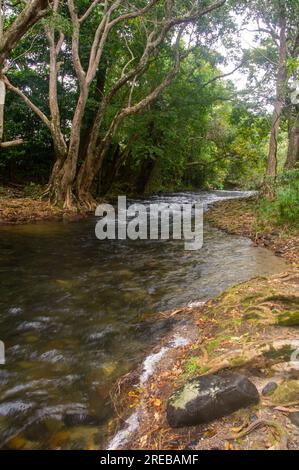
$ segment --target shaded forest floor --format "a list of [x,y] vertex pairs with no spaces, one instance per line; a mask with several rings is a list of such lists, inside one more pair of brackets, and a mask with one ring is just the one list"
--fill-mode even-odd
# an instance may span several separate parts
[[27,195],[26,191],[21,186],[15,187],[0,187],[0,225],[10,225],[23,224],[49,220],[60,220],[64,219],[70,221],[77,220],[85,215],[66,211],[54,206],[47,201],[42,200],[38,195]]
[[[299,449],[299,361],[290,356],[299,346],[299,232],[290,232],[284,227],[266,227],[261,230],[255,216],[255,200],[237,200],[217,203],[205,217],[208,222],[231,233],[245,235],[253,239],[255,243],[265,245],[290,262],[289,272],[269,277],[260,277],[231,288],[221,296],[195,308],[187,308],[179,312],[169,312],[168,315],[185,315],[190,320],[183,332],[185,337],[190,332],[188,345],[171,351],[161,360],[149,381],[142,389],[134,388],[134,375],[126,377],[120,394],[116,400],[122,405],[125,414],[133,408],[138,413],[140,426],[137,433],[132,436],[123,448],[142,449],[196,449],[242,450],[249,449]],[[256,385],[261,397],[259,404],[239,411],[224,418],[199,426],[176,429],[169,428],[166,418],[167,400],[173,390],[182,385],[189,379],[203,374],[216,372],[224,369],[234,370],[246,376]],[[271,396],[263,396],[261,392],[268,383],[274,381],[278,387]],[[180,325],[178,332],[182,333]]]

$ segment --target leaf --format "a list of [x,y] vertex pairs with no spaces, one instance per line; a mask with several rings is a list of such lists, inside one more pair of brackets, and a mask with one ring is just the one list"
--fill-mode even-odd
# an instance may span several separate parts
[[224,449],[227,450],[234,450],[234,449],[233,445],[229,442],[227,442],[229,441],[225,442]]
[[157,398],[155,400],[154,398],[153,404],[155,407],[160,408],[162,404],[161,400]]

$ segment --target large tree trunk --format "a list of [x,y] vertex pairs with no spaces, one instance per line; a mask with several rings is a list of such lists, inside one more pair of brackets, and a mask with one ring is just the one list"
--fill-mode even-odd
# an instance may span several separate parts
[[96,206],[96,202],[92,195],[92,188],[93,182],[96,176],[100,169],[96,173],[96,156],[89,153],[86,158],[79,171],[77,179],[77,195],[79,203],[81,207],[89,210],[93,210]]
[[290,170],[294,168],[297,162],[299,162],[299,112],[297,112],[296,120],[290,130],[289,137],[289,141],[287,157],[285,168],[286,170]]
[[71,210],[75,208],[73,192],[73,185],[76,175],[77,165],[79,154],[82,122],[86,106],[88,95],[88,91],[87,87],[82,87],[79,99],[72,123],[72,128],[69,146],[66,158],[61,166],[59,161],[57,161],[52,174],[48,189],[51,201],[58,205],[63,206],[64,209]]
[[[80,156],[84,161],[90,143],[92,132],[91,130],[95,127],[97,119],[97,114],[93,110],[88,113],[86,111],[84,122],[85,131],[83,133],[82,131]],[[104,95],[105,83],[106,83],[107,65],[105,61],[104,63],[100,65],[96,75],[96,83],[95,90],[91,98],[95,102],[100,104]]]
[[0,142],[1,144],[3,140],[4,130],[4,110],[5,104],[6,90],[6,86],[3,80],[0,79]]
[[285,102],[287,74],[287,48],[286,25],[286,11],[285,0],[280,0],[280,31],[279,54],[279,64],[276,85],[276,97],[272,119],[272,124],[270,137],[268,159],[266,176],[275,178],[277,174],[277,159],[278,139],[281,117]]

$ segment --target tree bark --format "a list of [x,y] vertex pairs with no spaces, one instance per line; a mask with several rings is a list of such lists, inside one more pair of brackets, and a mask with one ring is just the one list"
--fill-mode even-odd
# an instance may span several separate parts
[[1,144],[3,140],[4,130],[4,112],[6,93],[6,86],[3,80],[1,78],[0,80],[0,142]]
[[297,109],[297,114],[296,119],[293,125],[290,130],[289,139],[287,158],[285,166],[286,171],[287,170],[292,170],[295,166],[298,161],[299,163],[299,113]]
[[281,117],[283,109],[284,109],[286,93],[287,69],[287,38],[286,31],[287,27],[286,20],[286,9],[285,0],[280,0],[280,29],[279,52],[279,64],[276,83],[276,97],[272,119],[271,134],[270,133],[269,149],[267,167],[266,176],[274,178],[277,176],[277,159],[278,139]]

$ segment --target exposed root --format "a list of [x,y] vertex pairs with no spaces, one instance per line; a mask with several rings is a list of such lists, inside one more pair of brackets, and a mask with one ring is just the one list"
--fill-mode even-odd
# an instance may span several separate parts
[[265,426],[274,428],[276,430],[280,437],[278,450],[288,450],[288,436],[285,430],[281,425],[274,421],[263,419],[258,419],[248,426],[247,429],[233,435],[226,437],[227,440],[234,440],[243,438],[259,428]]
[[236,368],[245,367],[256,362],[267,353],[273,351],[277,352],[278,355],[280,351],[287,347],[295,349],[299,347],[295,340],[290,339],[290,340],[284,338],[280,340],[276,339],[268,344],[262,343],[257,343],[249,345],[248,348],[244,348],[236,350],[230,352],[228,351],[224,354],[205,363],[208,369],[208,373],[215,373],[227,368]]

